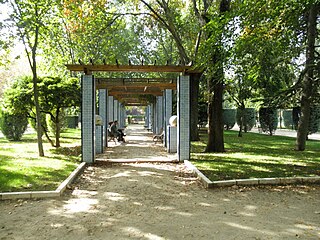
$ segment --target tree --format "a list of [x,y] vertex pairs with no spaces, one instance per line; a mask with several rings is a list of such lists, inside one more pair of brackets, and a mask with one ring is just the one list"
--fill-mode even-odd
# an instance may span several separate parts
[[[39,106],[41,114],[49,115],[51,120],[55,127],[54,126],[55,144],[51,139],[48,133],[47,125],[42,121],[41,127],[52,146],[60,147],[61,119],[66,108],[75,107],[79,107],[81,98],[78,79],[74,78],[65,79],[50,77],[45,77],[43,78],[38,78],[39,100]],[[23,114],[34,120],[35,113],[34,109],[32,89],[32,79],[28,77],[25,77],[13,83],[12,87],[6,90],[4,96],[4,104],[6,109],[13,114]]]
[[38,1],[40,0],[8,0],[9,4],[11,8],[10,21],[12,29],[13,27],[17,31],[12,33],[13,35],[17,35],[19,39],[23,43],[30,67],[32,72],[33,80],[33,85],[34,103],[36,111],[37,127],[37,136],[39,156],[44,156],[43,144],[42,143],[41,123],[39,101],[37,81],[38,80],[37,63],[37,52],[39,47],[39,43],[44,40],[46,30],[45,26],[49,23],[51,11],[53,2],[49,0]]
[[307,36],[306,55],[305,74],[302,81],[301,111],[301,116],[298,127],[296,146],[296,150],[301,151],[305,150],[306,141],[308,134],[308,127],[310,116],[312,98],[314,94],[315,80],[315,68],[317,67],[316,62],[315,54],[316,54],[315,48],[316,48],[315,44],[317,36],[317,22],[319,15],[320,6],[319,2],[313,2],[309,7],[307,22]]

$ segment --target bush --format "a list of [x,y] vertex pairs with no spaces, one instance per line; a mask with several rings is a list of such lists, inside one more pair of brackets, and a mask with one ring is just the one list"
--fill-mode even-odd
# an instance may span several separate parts
[[319,127],[320,111],[320,106],[312,106],[311,109],[310,113],[309,128],[309,134],[316,133],[318,131]]
[[255,109],[253,108],[248,108],[242,109],[238,108],[236,114],[236,120],[239,127],[240,127],[241,123],[241,117],[242,119],[242,128],[244,131],[245,132],[249,131],[252,129],[256,122]]
[[284,127],[288,129],[294,129],[295,127],[293,120],[293,111],[289,109],[285,110],[282,111],[283,121]]
[[65,117],[66,125],[69,128],[77,128],[78,126],[79,117],[76,115],[69,115]]
[[3,111],[1,111],[0,116],[0,129],[1,131],[8,140],[13,141],[20,141],[22,137],[22,136],[26,130],[28,125],[28,120],[26,115],[24,114],[11,114],[7,112]]
[[229,130],[233,128],[235,124],[236,120],[236,109],[223,109],[223,118],[224,128],[227,130]]
[[56,137],[57,131],[57,127],[59,127],[60,131],[59,130],[59,135],[61,131],[65,130],[66,126],[67,126],[66,124],[65,113],[62,111],[59,115],[59,126],[57,126],[55,122],[53,120],[52,122],[51,116],[47,114],[46,117],[46,124],[50,133]]
[[263,132],[266,132],[270,134],[270,135],[274,135],[273,134],[277,128],[278,122],[278,116],[277,109],[273,108],[260,108],[259,113],[259,119],[261,128]]
[[292,111],[292,118],[294,129],[297,130],[298,128],[299,121],[301,114],[301,108],[299,107],[294,107]]
[[[45,129],[49,128],[48,127],[46,121],[46,114],[42,113],[40,114],[41,118],[41,125],[43,126],[42,133],[43,135],[44,133],[44,128]],[[29,118],[29,122],[32,128],[36,131],[37,131],[36,117],[35,116],[31,118]]]
[[[312,106],[310,110],[310,114],[309,125],[308,134],[316,133],[318,131],[320,122],[320,106]],[[299,129],[298,128],[299,121],[301,116],[301,108],[299,107],[294,107],[292,113],[292,117],[295,130]]]

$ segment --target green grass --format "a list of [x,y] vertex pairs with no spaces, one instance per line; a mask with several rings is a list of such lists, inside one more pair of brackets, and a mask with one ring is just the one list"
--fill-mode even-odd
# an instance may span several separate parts
[[192,142],[191,149],[191,162],[212,181],[251,178],[285,177],[304,176],[320,176],[320,141],[315,141],[309,140],[307,143],[307,150],[300,152],[294,150],[295,144],[295,138],[276,136],[270,136],[262,134],[249,133],[243,134],[243,138],[239,138],[236,131],[225,131],[225,136],[224,134],[226,153],[203,153],[207,142],[207,133],[201,134],[201,141],[196,142]]
[[35,134],[25,134],[20,142],[10,142],[4,138],[0,138],[0,192],[43,190],[55,190],[63,180],[64,181],[80,162],[80,130],[76,129],[68,129],[62,134],[61,143],[62,147],[57,149],[53,147],[44,140],[44,145],[45,157],[39,157],[37,143]]

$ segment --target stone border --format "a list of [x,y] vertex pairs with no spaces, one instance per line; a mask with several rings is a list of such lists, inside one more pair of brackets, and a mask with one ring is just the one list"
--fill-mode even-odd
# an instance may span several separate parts
[[316,177],[296,177],[274,178],[263,178],[241,179],[230,180],[216,181],[212,181],[209,179],[194,166],[190,161],[186,160],[184,162],[185,166],[198,176],[206,188],[224,187],[228,187],[236,185],[236,186],[240,186],[273,185],[284,185],[302,183],[309,183],[313,184],[316,183],[320,184],[320,176]]
[[5,200],[20,199],[45,198],[54,198],[62,196],[68,185],[72,183],[77,176],[78,176],[80,172],[82,172],[86,165],[86,163],[82,162],[69,176],[66,180],[64,180],[56,190],[52,191],[39,191],[19,192],[12,192],[0,193],[0,200]]

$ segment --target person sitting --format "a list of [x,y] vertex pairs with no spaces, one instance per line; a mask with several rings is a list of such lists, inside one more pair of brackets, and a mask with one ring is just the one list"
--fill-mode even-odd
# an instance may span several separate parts
[[119,141],[125,142],[124,135],[125,137],[125,135],[122,130],[117,128],[118,121],[116,120],[111,124],[110,129],[110,136],[115,138]]

